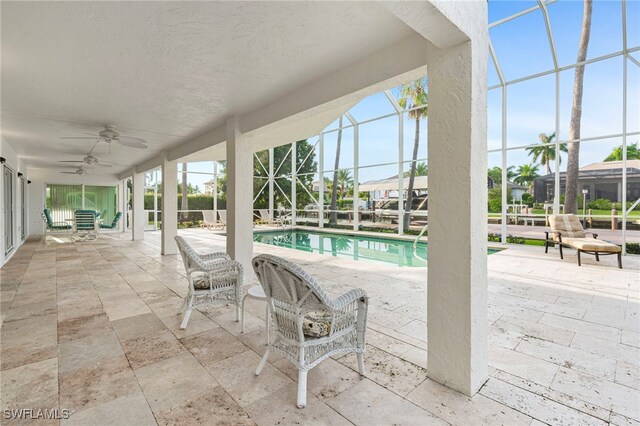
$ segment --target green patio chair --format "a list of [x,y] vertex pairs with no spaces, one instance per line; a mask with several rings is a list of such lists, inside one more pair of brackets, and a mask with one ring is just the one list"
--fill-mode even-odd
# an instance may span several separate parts
[[46,225],[45,232],[66,231],[67,235],[72,228],[72,225],[68,223],[64,222],[54,222],[51,216],[50,209],[45,208],[42,213],[42,218]]
[[110,230],[115,231],[116,234],[117,232],[118,237],[120,236],[119,229],[118,225],[123,213],[119,211],[120,212],[117,212],[111,224],[107,224],[101,223],[99,226],[101,230]]
[[100,228],[97,222],[97,216],[96,211],[92,210],[76,210],[74,213],[74,234],[78,234],[84,232],[83,239],[97,239],[99,230]]

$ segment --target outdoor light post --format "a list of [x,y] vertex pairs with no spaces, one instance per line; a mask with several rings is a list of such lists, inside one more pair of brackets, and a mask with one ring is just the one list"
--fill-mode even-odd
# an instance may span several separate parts
[[583,189],[582,191],[583,197],[583,227],[585,228],[587,227],[586,214],[586,197],[588,193],[588,191],[587,189]]

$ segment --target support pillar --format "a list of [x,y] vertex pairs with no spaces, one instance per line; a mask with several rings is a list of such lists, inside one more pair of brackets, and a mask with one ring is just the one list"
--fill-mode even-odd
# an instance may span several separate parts
[[487,335],[487,190],[486,166],[487,156],[486,131],[486,90],[487,38],[481,37],[444,50],[434,49],[428,56],[429,90],[428,150],[429,166],[429,234],[427,323],[428,327],[428,377],[469,396],[477,392],[488,378]]
[[174,238],[177,234],[177,161],[168,161],[165,154],[163,159],[162,168],[162,200],[161,251],[162,255],[172,255],[177,253],[177,246]]
[[245,273],[245,280],[250,281],[253,275],[251,263],[253,252],[253,162],[253,152],[250,141],[247,137],[241,134],[239,127],[238,118],[234,116],[228,119],[226,125],[227,191],[227,225],[226,242],[228,255],[243,265]]
[[144,197],[145,173],[137,173],[132,169],[132,183],[133,187],[131,220],[132,218],[132,239],[136,241],[144,240],[144,233],[145,223],[147,219],[145,216],[144,205]]

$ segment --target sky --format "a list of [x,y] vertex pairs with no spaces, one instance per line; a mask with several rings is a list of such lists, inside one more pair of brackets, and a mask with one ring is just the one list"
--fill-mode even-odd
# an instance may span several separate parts
[[[623,98],[623,60],[627,61],[628,74],[627,97],[627,132],[640,132],[640,67],[622,56],[611,58],[585,66],[582,126],[582,137],[594,138],[622,132]],[[542,12],[538,10],[492,28],[489,33],[505,78],[509,81],[553,69],[553,62]],[[538,143],[540,133],[551,134],[555,129],[555,74],[544,76],[507,86],[507,144],[509,148]],[[392,176],[398,174],[398,116],[393,116],[360,125],[359,182]],[[547,6],[560,68],[575,63],[581,30],[583,2],[578,0],[559,0]],[[618,0],[594,0],[591,35],[587,58],[589,59],[621,51],[623,47],[622,20],[622,3]],[[502,90],[498,88],[488,91],[488,127],[487,142],[489,151],[502,147],[501,120]],[[364,99],[350,110],[350,114],[359,122],[393,113],[395,109],[383,93],[377,93]],[[575,69],[560,72],[560,141],[567,140]],[[621,138],[595,140],[581,143],[580,166],[602,161],[616,146],[622,144]],[[536,1],[505,1],[489,0],[489,22],[491,23],[536,5]],[[628,49],[640,46],[640,0],[628,0],[626,4]],[[354,127],[346,127],[342,135],[340,168],[353,168],[354,148]],[[337,138],[337,120],[326,128],[324,137],[325,171],[333,168]],[[416,122],[403,114],[404,138],[402,142],[404,160],[411,159]],[[529,163],[531,159],[523,148],[507,152],[507,164],[517,166]],[[419,158],[424,161],[427,157],[427,120],[421,120]],[[189,164],[189,171],[213,172],[213,162],[202,162]],[[189,173],[189,181],[201,189],[211,176]],[[488,87],[500,83],[491,58],[488,65]],[[488,167],[501,165],[501,152],[488,154]],[[640,136],[627,137],[628,144],[637,141]],[[398,97],[400,88],[392,88],[391,92]],[[640,61],[640,52],[634,52],[633,57]],[[314,144],[317,140],[317,136],[308,140]],[[561,165],[561,170],[565,169],[565,160]]]

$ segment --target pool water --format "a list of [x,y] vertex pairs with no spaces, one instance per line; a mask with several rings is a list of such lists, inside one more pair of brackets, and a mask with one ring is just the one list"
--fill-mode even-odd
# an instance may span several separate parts
[[[392,264],[402,267],[426,267],[427,243],[419,243],[414,256],[413,241],[362,235],[350,235],[311,231],[289,230],[282,231],[255,232],[253,237],[256,242],[303,251],[353,259],[386,264]],[[487,254],[492,254],[500,250],[489,249]]]

